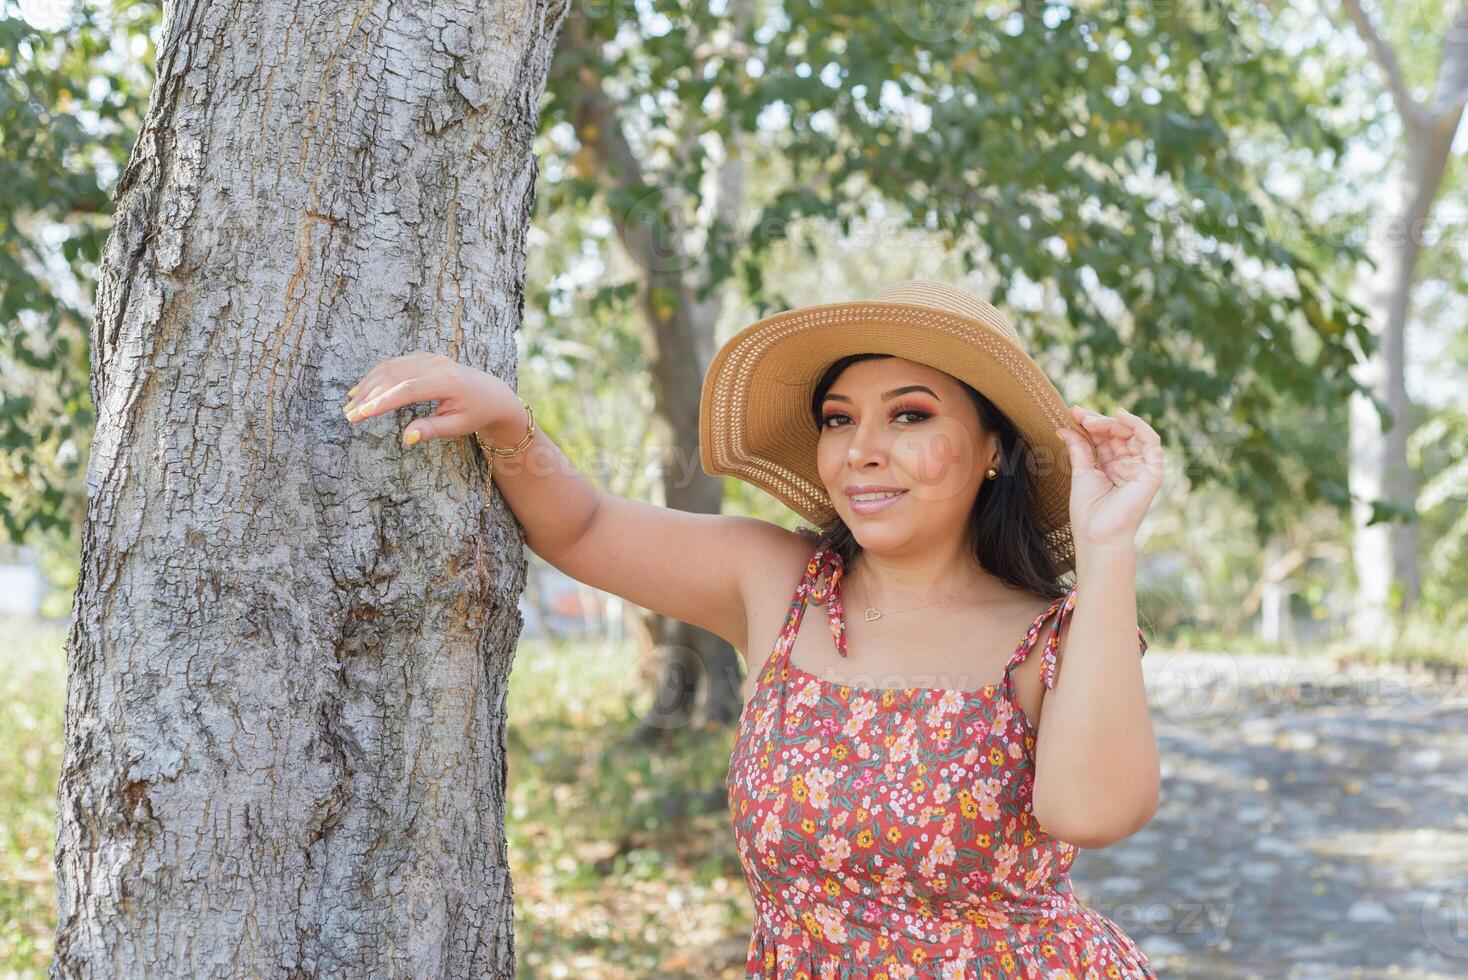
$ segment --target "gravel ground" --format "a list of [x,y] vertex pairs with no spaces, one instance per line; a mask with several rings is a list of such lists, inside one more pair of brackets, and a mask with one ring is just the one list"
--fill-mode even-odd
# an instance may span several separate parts
[[1071,874],[1078,893],[1137,939],[1164,977],[1271,978],[1361,977],[1468,978],[1468,679],[1444,680],[1395,668],[1339,667],[1329,660],[1157,651],[1143,658],[1162,760],[1162,802],[1158,813],[1145,829],[1113,847],[1081,853]]

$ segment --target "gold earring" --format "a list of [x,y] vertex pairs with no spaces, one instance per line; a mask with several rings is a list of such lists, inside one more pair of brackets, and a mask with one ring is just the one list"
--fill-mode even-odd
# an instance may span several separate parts
[[991,480],[997,478],[998,472],[994,467],[990,467],[986,472],[986,477]]

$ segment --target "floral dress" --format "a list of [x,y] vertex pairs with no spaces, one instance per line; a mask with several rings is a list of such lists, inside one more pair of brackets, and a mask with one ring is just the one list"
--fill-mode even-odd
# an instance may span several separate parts
[[741,715],[726,782],[738,851],[757,915],[746,958],[746,976],[781,980],[949,978],[1156,978],[1146,956],[1120,928],[1076,898],[1068,875],[1078,848],[1049,835],[1031,815],[1035,730],[1017,704],[1009,671],[1026,657],[1050,614],[1061,616],[1043,648],[1042,681],[1054,688],[1060,625],[1075,605],[1075,590],[1055,601],[1030,627],[1005,669],[1001,683],[970,692],[922,688],[874,689],[839,684],[794,667],[788,658],[808,599],[826,605],[830,629],[841,655],[845,655],[844,613],[838,589],[843,566],[838,554],[816,549],[795,592],[784,626]]

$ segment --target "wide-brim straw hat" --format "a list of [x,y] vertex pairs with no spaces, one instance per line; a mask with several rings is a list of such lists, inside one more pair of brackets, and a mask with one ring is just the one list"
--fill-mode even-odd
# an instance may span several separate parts
[[[1091,438],[1072,418],[1063,397],[1027,352],[1017,331],[999,310],[964,290],[940,281],[913,279],[884,288],[872,299],[814,305],[778,312],[749,325],[728,340],[715,355],[703,381],[700,406],[700,458],[705,473],[737,477],[769,493],[819,527],[838,514],[822,483],[817,466],[818,430],[809,412],[812,389],[831,362],[854,353],[885,353],[928,365],[965,382],[992,401],[1013,423],[1030,449],[1029,511],[1062,573],[1075,567],[1069,516],[1071,470],[1067,446],[1055,430],[1064,426]],[[1012,461],[1004,460],[1007,477],[1019,474]]]

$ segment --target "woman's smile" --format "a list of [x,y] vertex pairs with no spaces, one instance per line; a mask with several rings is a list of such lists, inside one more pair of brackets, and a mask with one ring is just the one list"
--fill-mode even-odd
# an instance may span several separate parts
[[858,496],[852,496],[848,498],[853,511],[857,514],[863,516],[871,515],[884,510],[892,506],[908,492],[904,490],[895,493],[880,495],[863,494]]

